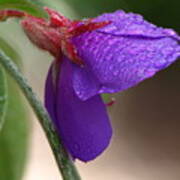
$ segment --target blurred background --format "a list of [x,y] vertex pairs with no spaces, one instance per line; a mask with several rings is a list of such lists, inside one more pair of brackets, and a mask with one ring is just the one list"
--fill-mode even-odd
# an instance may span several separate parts
[[[78,168],[83,180],[176,180],[180,179],[180,96],[180,85],[179,81],[180,73],[180,61],[178,61],[170,67],[158,73],[151,79],[146,80],[135,87],[121,93],[115,94],[116,102],[109,110],[114,130],[114,135],[110,145],[103,155],[99,157],[94,161],[87,163],[76,162]],[[172,28],[180,33],[180,16],[179,14],[180,0],[138,0],[134,1],[128,0],[65,0],[41,0],[47,5],[61,12],[67,16],[73,18],[92,17],[104,12],[111,12],[117,9],[121,9],[141,14],[149,21],[160,26]],[[19,152],[25,156],[20,157],[24,159],[26,155],[26,151],[21,150],[28,145],[27,162],[23,180],[56,180],[60,179],[51,151],[43,132],[27,103],[23,98],[25,105],[22,107],[27,107],[29,113],[28,122],[24,122],[25,118],[24,114],[20,114],[16,119],[16,123],[23,127],[18,136],[20,143],[25,136],[26,138],[22,148],[17,144],[14,145],[19,147]],[[30,43],[23,33],[16,20],[10,20],[0,25],[0,38],[6,40],[11,47],[16,50],[22,60],[21,66],[29,82],[37,93],[43,100],[44,83],[48,68],[53,59],[48,53],[40,51]],[[3,131],[5,138],[8,131],[15,134],[10,136],[18,135],[13,125],[10,130]],[[16,103],[15,101],[11,111],[13,112],[12,119],[17,116]],[[3,140],[0,139],[0,151],[4,149],[2,144]],[[0,180],[14,180],[13,178],[3,179]],[[17,97],[13,94],[12,99]],[[19,157],[16,161],[21,161]],[[13,174],[13,170],[9,175]],[[6,168],[9,168],[8,163]]]

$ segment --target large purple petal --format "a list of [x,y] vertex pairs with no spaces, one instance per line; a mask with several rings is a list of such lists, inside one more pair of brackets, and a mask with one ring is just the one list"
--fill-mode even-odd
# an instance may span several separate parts
[[[51,69],[47,80],[46,91],[46,106],[51,115],[55,112],[55,118],[53,120],[60,136],[65,146],[73,158],[79,159],[83,161],[88,161],[93,159],[103,152],[103,151],[108,145],[112,135],[112,130],[109,121],[105,106],[101,99],[99,95],[93,97],[86,101],[80,100],[74,92],[72,85],[72,80],[74,64],[71,63],[67,58],[63,58],[61,66],[61,70],[59,76],[59,83],[58,81],[55,97],[56,98],[52,97],[52,78]],[[55,111],[52,111],[52,105]],[[54,104],[57,106],[54,108]]]
[[114,13],[104,14],[94,20],[99,21],[109,20],[113,23],[105,27],[90,33],[85,33],[77,37],[73,37],[73,42],[78,50],[78,54],[85,63],[85,66],[81,68],[76,67],[74,70],[73,82],[73,86],[77,95],[83,100],[85,100],[96,94],[103,93],[112,93],[124,90],[135,85],[141,81],[154,75],[158,71],[165,68],[175,61],[180,54],[180,47],[178,43],[179,39],[178,35],[173,30],[160,28],[157,27],[144,20],[141,16],[131,13],[126,13],[122,11],[118,11]]
[[54,122],[55,120],[56,122],[56,96],[55,98],[56,94],[55,89],[53,85],[52,74],[52,67],[54,66],[51,66],[48,73],[45,86],[45,106],[47,109],[50,115]]
[[155,25],[144,20],[142,16],[138,14],[132,13],[127,13],[121,10],[118,10],[113,13],[106,13],[99,16],[94,20],[98,22],[101,21],[112,21],[112,23],[110,25],[100,29],[97,31],[115,35],[130,36],[137,36],[153,38],[165,37],[169,36],[180,40],[180,37],[171,29],[163,28],[155,26]]

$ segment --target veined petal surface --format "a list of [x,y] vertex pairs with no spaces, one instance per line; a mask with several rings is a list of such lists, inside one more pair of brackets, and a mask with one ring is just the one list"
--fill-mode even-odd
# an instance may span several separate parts
[[[95,158],[102,153],[109,143],[112,135],[112,130],[106,110],[105,106],[99,95],[94,96],[86,101],[82,101],[75,93],[72,85],[73,69],[76,65],[70,62],[70,60],[65,57],[63,57],[58,78],[57,84],[56,91],[53,91],[53,85],[52,78],[52,68],[49,72],[46,84],[46,106],[48,110],[51,115],[56,128],[59,134],[61,139],[68,151],[74,159],[79,159],[86,162]],[[51,95],[55,92],[54,96]]]
[[175,61],[180,54],[179,37],[173,30],[160,28],[146,21],[139,15],[131,13],[126,13],[122,11],[115,11],[117,12],[104,14],[96,18],[95,21],[103,21],[110,20],[111,24],[92,32],[88,32],[73,38],[73,42],[77,50],[80,57],[85,63],[84,67],[74,69],[73,86],[77,95],[83,100],[85,100],[97,94],[104,93],[112,93],[124,90],[135,85],[145,79],[151,77],[160,70],[165,68]]

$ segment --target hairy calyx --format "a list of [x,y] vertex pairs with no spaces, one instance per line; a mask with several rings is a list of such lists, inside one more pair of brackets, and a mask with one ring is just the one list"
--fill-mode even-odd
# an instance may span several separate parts
[[24,12],[19,11],[15,10],[4,10],[0,11],[0,19],[1,21],[11,17],[24,18],[21,20],[21,24],[25,32],[31,41],[37,46],[41,49],[45,50],[49,52],[54,56],[59,59],[60,56],[65,55],[72,61],[77,64],[83,65],[83,60],[78,56],[76,48],[71,41],[72,38],[86,32],[90,32],[103,27],[111,23],[109,21],[97,22],[93,22],[93,19],[88,19],[80,21],[81,20],[71,20],[65,17],[59,13],[53,10],[46,7],[45,6],[44,10],[48,13],[49,17],[49,20],[32,16]]

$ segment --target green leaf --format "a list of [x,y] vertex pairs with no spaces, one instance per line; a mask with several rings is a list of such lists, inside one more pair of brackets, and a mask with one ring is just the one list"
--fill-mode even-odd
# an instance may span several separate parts
[[16,50],[5,40],[1,37],[1,34],[0,37],[0,50],[1,48],[4,52],[8,53],[8,55],[20,65],[20,61],[21,57],[20,56],[17,52],[18,51],[14,51]]
[[101,96],[104,102],[107,103],[111,100],[109,99],[111,99],[110,94],[102,94]]
[[148,0],[138,1],[126,0],[130,10],[134,12],[142,14],[145,18],[146,19],[156,24],[157,25],[165,27],[170,27],[177,30],[178,33],[180,29],[179,22],[179,13],[180,1],[178,0],[171,0],[173,1],[165,0]]
[[101,96],[105,104],[109,105],[114,103],[115,99],[113,94],[102,94]]
[[78,12],[75,11],[74,7],[71,7],[66,1],[62,0],[61,1],[59,0],[43,0],[43,4],[46,6],[58,11],[64,15],[68,17],[73,19],[77,19],[78,17]]
[[7,99],[7,93],[6,78],[4,72],[1,66],[0,67],[0,132],[2,128],[4,123],[5,115],[6,111]]
[[0,9],[7,9],[7,8],[11,9],[15,9],[22,10],[33,15],[40,17],[47,17],[47,15],[44,10],[40,7],[40,3],[37,2],[39,1],[35,1],[21,0],[0,0]]
[[22,100],[19,93],[17,88],[10,79],[8,84],[10,88],[9,89],[8,106],[8,110],[6,116],[6,120],[3,128],[0,135],[0,179],[6,180],[7,179],[15,180],[19,180],[21,179],[23,174],[26,154],[27,141],[28,135],[28,124],[26,120],[27,118],[26,116],[24,107],[22,103]]
[[0,134],[0,179],[5,180],[18,180],[22,179],[22,177],[24,170],[24,166],[26,161],[27,145],[28,133],[29,131],[26,113],[24,106],[22,102],[22,99],[18,90],[14,83],[13,84],[12,80],[8,79],[9,94],[8,101],[8,109],[5,117],[6,121],[5,120],[4,126]]
[[[178,32],[180,31],[179,22],[179,13],[180,1],[178,0],[171,0],[173,1],[165,0],[141,0],[137,1],[129,0],[87,0],[89,1],[81,0],[57,0],[60,2],[64,2],[70,5],[72,9],[73,9],[82,17],[91,17],[99,15],[106,12],[112,12],[116,10],[121,9],[125,10],[128,12],[133,12],[138,13],[144,16],[146,20],[148,20],[160,26],[166,27],[170,27],[174,29]],[[45,0],[48,1],[52,1],[50,0]]]
[[84,18],[85,17],[92,17],[102,14],[100,13],[110,12],[114,11],[118,9],[122,9],[127,10],[128,8],[128,4],[127,6],[126,0],[92,0],[84,1],[86,0],[59,0],[60,2],[62,1],[67,3],[76,10],[76,11],[80,16]]
[[[20,92],[15,83],[9,76],[7,76],[8,96],[7,111],[5,115],[5,120],[4,125],[1,132],[0,133],[0,179],[3,180],[20,180],[22,179],[25,166],[28,146],[29,126],[28,118],[26,109],[25,108],[24,102],[20,93]],[[20,64],[18,60],[19,56],[15,50],[5,41],[2,39],[0,39],[0,49],[4,50],[4,52],[14,59]]]

